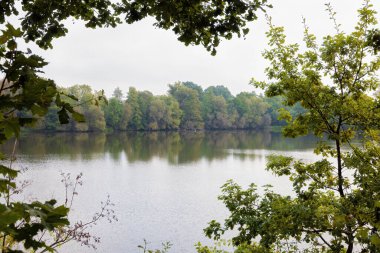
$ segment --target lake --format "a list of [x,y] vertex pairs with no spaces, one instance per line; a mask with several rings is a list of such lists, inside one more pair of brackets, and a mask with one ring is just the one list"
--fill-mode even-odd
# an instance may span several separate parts
[[[72,177],[83,172],[83,184],[78,190],[79,194],[74,201],[71,216],[72,220],[90,220],[92,216],[100,207],[100,202],[106,200],[108,194],[115,205],[113,208],[119,221],[110,224],[105,220],[90,229],[91,233],[101,238],[101,243],[97,245],[97,252],[142,252],[136,247],[143,243],[144,237],[149,243],[149,248],[159,248],[162,242],[169,241],[173,244],[171,252],[195,252],[194,244],[199,241],[210,244],[203,234],[203,230],[212,219],[221,221],[227,214],[225,207],[217,198],[220,193],[220,187],[230,178],[244,186],[254,183],[260,186],[272,183],[275,190],[284,194],[291,194],[290,184],[287,178],[275,177],[265,170],[266,157],[273,153],[289,155],[306,160],[315,160],[313,149],[317,140],[311,136],[292,139],[284,138],[280,134],[267,131],[199,131],[195,132],[136,132],[112,134],[108,135],[91,133],[75,134],[29,134],[21,138],[17,146],[17,168],[25,170],[20,178],[31,179],[32,183],[24,192],[21,198],[26,201],[35,198],[43,201],[53,197],[63,202],[65,193],[60,173],[71,173]],[[62,247],[61,252],[94,252],[94,250],[74,243]],[[12,143],[3,144],[2,150],[9,153],[12,148]]]

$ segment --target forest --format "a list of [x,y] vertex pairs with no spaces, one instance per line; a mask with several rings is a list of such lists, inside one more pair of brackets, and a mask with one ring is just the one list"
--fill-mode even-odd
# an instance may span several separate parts
[[[45,116],[40,118],[34,130],[39,131],[82,132],[117,131],[145,131],[168,130],[195,130],[260,129],[272,126],[285,126],[285,121],[279,119],[279,110],[284,107],[282,103],[284,99],[280,96],[274,97],[267,97],[251,92],[241,92],[235,96],[224,86],[211,86],[205,89],[199,85],[189,81],[185,82],[178,82],[169,85],[168,95],[154,95],[148,91],[139,91],[132,86],[125,95],[120,88],[116,88],[110,98],[100,101],[98,105],[94,103],[94,98],[99,95],[88,85],[76,85],[66,88],[60,88],[60,91],[70,95],[64,98],[66,102],[71,104],[79,113],[83,114],[85,119],[79,120],[71,120],[65,125],[60,124],[57,106],[51,106]],[[305,110],[297,104],[287,108],[294,117]]]

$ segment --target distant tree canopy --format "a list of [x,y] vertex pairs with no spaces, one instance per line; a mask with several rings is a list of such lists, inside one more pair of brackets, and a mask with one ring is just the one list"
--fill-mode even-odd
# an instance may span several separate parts
[[191,82],[178,82],[169,86],[168,95],[155,96],[150,91],[138,91],[135,87],[130,88],[125,99],[123,101],[123,92],[120,88],[116,88],[111,98],[108,99],[108,103],[101,103],[100,108],[95,105],[92,98],[97,96],[97,92],[93,91],[89,85],[77,85],[67,88],[59,89],[71,96],[75,96],[78,100],[68,97],[64,100],[73,106],[86,117],[86,122],[78,122],[71,119],[67,125],[61,125],[56,114],[58,108],[54,106],[50,107],[45,117],[40,118],[37,130],[80,132],[95,131],[104,131],[108,128],[116,131],[135,130],[168,130],[225,129],[255,129],[264,128],[272,125],[281,126],[286,122],[277,119],[281,108],[287,108],[294,117],[305,111],[299,104],[285,107],[282,105],[283,97],[264,97],[248,92],[242,92],[234,96],[225,86],[211,86],[203,90],[201,86]]

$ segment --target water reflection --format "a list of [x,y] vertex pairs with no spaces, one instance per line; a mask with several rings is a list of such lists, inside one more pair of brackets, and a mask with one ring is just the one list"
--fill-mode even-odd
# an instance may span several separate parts
[[[254,159],[255,155],[251,152],[245,152],[243,151],[262,150],[299,150],[312,149],[315,145],[316,139],[310,136],[292,139],[282,137],[280,133],[272,133],[268,131],[200,131],[198,132],[126,132],[114,134],[79,133],[75,134],[62,133],[52,134],[47,134],[33,133],[22,137],[18,144],[18,153],[38,159],[51,155],[62,157],[73,160],[84,159],[92,159],[107,155],[118,162],[124,154],[129,163],[140,161],[150,161],[154,158],[161,158],[166,160],[171,164],[182,164],[196,162],[204,158],[209,161],[226,159],[231,153],[236,157],[240,159]],[[12,141],[1,147],[2,151],[6,153],[12,149]],[[233,152],[236,150],[240,152]]]
[[[59,175],[61,171],[74,175],[84,172],[85,182],[72,209],[75,217],[88,221],[98,204],[109,194],[116,205],[114,210],[120,221],[112,225],[100,224],[94,227],[93,234],[102,238],[98,252],[136,252],[136,248],[146,237],[151,243],[152,248],[160,247],[161,242],[168,241],[173,242],[172,252],[190,253],[194,251],[194,243],[200,241],[205,244],[209,244],[203,233],[203,229],[211,219],[223,220],[227,216],[225,206],[217,199],[221,187],[229,178],[244,186],[253,182],[259,186],[270,184],[274,185],[274,190],[286,194],[291,194],[291,184],[286,177],[276,177],[265,170],[266,156],[273,151],[303,158],[313,158],[312,150],[317,140],[312,137],[305,137],[294,139],[283,138],[280,134],[267,131],[256,132],[250,131],[226,131],[200,132],[131,132],[105,135],[92,133],[70,134],[65,133],[53,134],[30,134],[22,137],[18,143],[16,167],[21,168],[29,168],[21,176],[26,179],[33,180],[33,184],[24,191],[23,196],[31,196],[40,199],[59,198],[63,196]],[[91,249],[77,247],[70,245],[59,251],[70,253],[93,253]],[[0,147],[7,154],[12,148],[12,141]]]

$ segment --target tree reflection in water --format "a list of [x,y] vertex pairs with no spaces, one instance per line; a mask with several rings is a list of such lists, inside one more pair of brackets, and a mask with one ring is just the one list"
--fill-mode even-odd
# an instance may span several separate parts
[[[260,150],[264,149],[271,150],[297,150],[312,149],[315,145],[316,139],[310,136],[293,139],[283,138],[280,133],[272,133],[269,131],[204,131],[192,132],[123,132],[106,135],[102,133],[56,133],[52,134],[32,133],[28,134],[20,139],[18,146],[18,154],[31,155],[37,159],[49,155],[62,156],[73,160],[80,159],[92,159],[107,154],[114,160],[120,160],[122,155],[125,155],[129,163],[140,161],[149,161],[155,158],[165,159],[171,164],[182,164],[195,162],[204,159],[211,161],[215,159],[226,159],[230,152],[234,150]],[[240,159],[249,159],[253,157],[251,152],[241,152],[233,154]],[[12,141],[0,147],[2,151],[6,152],[12,148]]]

